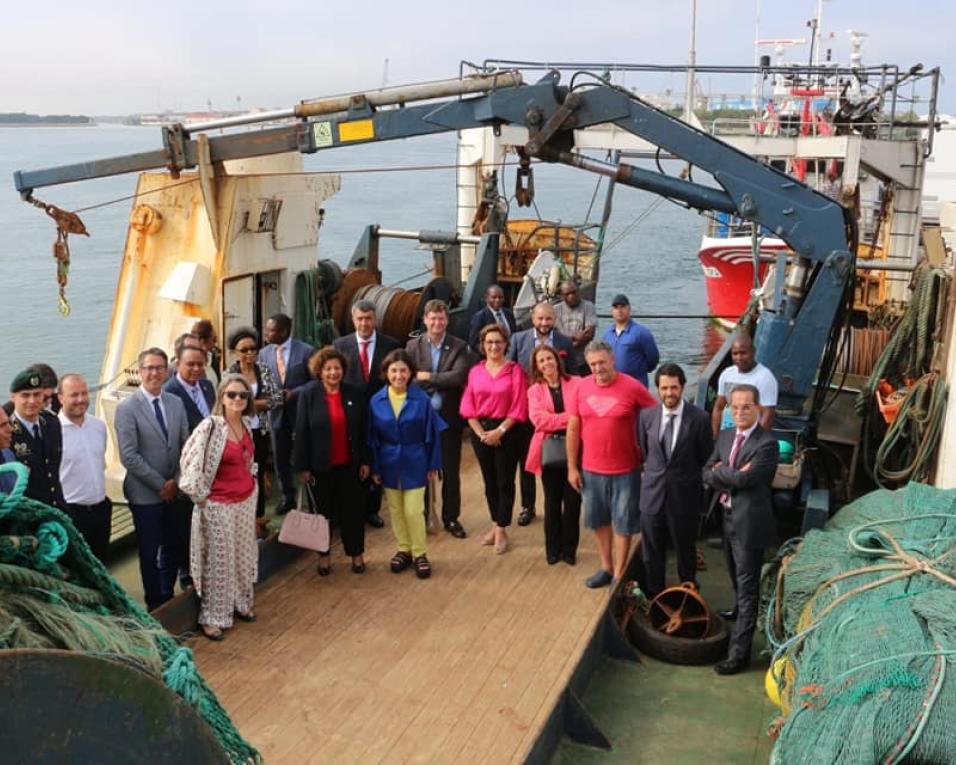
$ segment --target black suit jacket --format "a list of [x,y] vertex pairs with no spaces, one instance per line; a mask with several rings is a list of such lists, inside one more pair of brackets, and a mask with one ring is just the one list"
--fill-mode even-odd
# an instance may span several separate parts
[[[482,309],[477,312],[471,317],[469,329],[468,343],[471,348],[480,353],[479,343],[480,339],[479,337],[481,329],[485,326],[497,323],[491,310],[485,305]],[[502,306],[501,310],[512,335],[517,331],[517,324],[512,310],[506,306]]]
[[663,410],[662,405],[641,410],[638,425],[638,438],[643,458],[643,474],[641,483],[640,502],[641,513],[656,515],[663,511],[691,524],[695,523],[703,500],[702,470],[713,450],[713,439],[709,415],[701,409],[685,401],[675,444],[668,461],[660,438]]
[[736,432],[735,428],[724,429],[718,435],[714,449],[703,470],[703,482],[719,492],[728,492],[731,497],[732,508],[730,517],[735,533],[744,547],[758,549],[770,546],[777,542],[777,533],[772,508],[772,494],[771,485],[777,468],[779,453],[777,440],[758,425],[750,436],[743,444],[737,457],[736,464],[741,468],[750,463],[750,469],[746,471],[730,467],[729,460]]
[[[178,397],[183,403],[186,411],[189,432],[192,433],[204,417],[189,393],[179,381],[178,376],[173,375],[163,386],[163,390]],[[215,390],[212,383],[207,378],[201,378],[198,383],[211,414],[215,401]]]
[[[417,383],[429,396],[436,391],[442,395],[442,404],[438,414],[450,425],[461,422],[459,411],[462,394],[470,369],[478,361],[464,340],[446,333],[442,348],[437,371],[429,381]],[[418,370],[431,372],[431,344],[426,334],[408,340],[406,348]]]
[[389,352],[400,347],[398,341],[389,336],[377,331],[374,352],[370,364],[370,374],[367,382],[363,379],[359,357],[359,347],[356,332],[334,340],[334,347],[345,355],[348,363],[344,381],[350,385],[363,391],[367,401],[385,384],[381,377],[380,370],[381,363]]
[[[292,461],[296,472],[309,471],[315,474],[330,471],[331,449],[331,428],[324,387],[321,382],[314,380],[299,390]],[[346,416],[346,425],[352,461],[358,464],[370,464],[370,456],[367,446],[367,423],[368,403],[362,389],[343,383],[341,387],[342,401]]]
[[44,410],[39,415],[42,438],[40,442],[36,441],[31,432],[24,427],[15,415],[12,403],[8,402],[4,407],[8,414],[12,426],[11,449],[18,461],[29,467],[29,476],[25,493],[27,497],[65,511],[66,504],[59,476],[62,453],[62,427],[56,415]]

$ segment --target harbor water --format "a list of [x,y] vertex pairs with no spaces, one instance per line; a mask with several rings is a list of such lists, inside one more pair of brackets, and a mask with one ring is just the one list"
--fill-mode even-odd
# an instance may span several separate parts
[[[71,261],[67,294],[72,310],[67,318],[58,313],[56,268],[52,253],[56,227],[43,211],[21,201],[13,185],[13,171],[48,167],[160,148],[160,128],[105,125],[90,127],[0,128],[0,241],[0,276],[3,286],[4,347],[0,357],[0,385],[6,386],[18,370],[32,362],[48,362],[60,373],[76,371],[98,381],[132,199],[101,205],[135,193],[136,177],[128,175],[36,190],[37,198],[71,211],[100,205],[80,213],[91,237],[70,237]],[[682,316],[706,313],[704,282],[696,255],[704,221],[699,215],[634,188],[617,187],[596,302],[600,313],[609,313],[611,296],[624,291],[630,298],[634,315],[652,329],[664,359],[680,362],[692,378],[721,339],[706,319],[642,319],[652,315]],[[365,225],[376,223],[388,229],[455,229],[455,135],[445,135],[330,150],[304,158],[307,172],[343,172],[340,192],[325,202],[326,215],[320,235],[319,256],[346,265]],[[511,198],[511,217],[539,217],[571,224],[599,221],[606,185],[591,173],[561,166],[535,165],[536,207],[520,210]],[[432,255],[411,241],[383,241],[381,256],[384,283],[392,284],[426,270]],[[507,167],[501,192],[510,197],[514,187],[514,167]],[[422,284],[425,276],[401,286]],[[435,166],[439,169],[396,170]]]

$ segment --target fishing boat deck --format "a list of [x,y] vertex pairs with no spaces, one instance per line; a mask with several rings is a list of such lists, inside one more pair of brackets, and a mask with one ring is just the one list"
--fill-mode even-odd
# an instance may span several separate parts
[[471,536],[460,541],[445,533],[429,537],[429,556],[434,568],[432,579],[421,581],[410,571],[395,576],[387,568],[395,547],[390,529],[372,530],[366,536],[368,572],[354,576],[340,547],[333,546],[331,577],[317,576],[314,556],[306,553],[256,589],[256,624],[237,623],[223,643],[192,641],[198,666],[243,735],[261,751],[267,763],[387,762],[522,762],[528,756],[600,622],[607,605],[608,590],[588,591],[582,580],[599,565],[591,535],[583,533],[577,566],[546,565],[541,518],[526,528],[511,527],[512,551],[500,556],[478,542],[489,523],[479,474],[469,449],[464,450],[462,467],[463,523]]

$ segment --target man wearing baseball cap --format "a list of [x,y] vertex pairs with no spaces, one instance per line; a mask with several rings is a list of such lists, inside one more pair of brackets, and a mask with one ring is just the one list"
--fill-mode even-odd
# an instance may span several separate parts
[[39,372],[31,367],[16,375],[10,385],[11,405],[4,405],[12,426],[11,447],[15,457],[29,468],[29,478],[25,494],[29,498],[66,511],[66,505],[59,476],[62,453],[62,432],[60,423],[57,417],[45,409],[45,381]]
[[612,348],[617,371],[627,374],[642,383],[643,387],[648,388],[648,374],[655,369],[659,361],[659,352],[653,336],[648,328],[632,319],[629,298],[623,294],[616,294],[612,300],[612,314],[615,325],[608,327],[602,339]]

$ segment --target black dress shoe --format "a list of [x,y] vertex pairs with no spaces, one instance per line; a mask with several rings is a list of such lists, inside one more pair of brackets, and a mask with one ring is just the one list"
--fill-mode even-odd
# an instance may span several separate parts
[[563,558],[559,555],[547,555],[546,559],[549,565],[556,565]]
[[738,612],[736,608],[731,608],[717,611],[717,615],[725,620],[730,621],[735,621],[738,616]]
[[371,526],[375,528],[380,528],[384,527],[385,523],[384,521],[378,513],[371,513],[366,516],[366,522]]
[[535,516],[535,510],[532,508],[522,508],[522,509],[518,516],[517,522],[519,526],[525,526],[529,525]]
[[732,675],[737,674],[745,670],[750,662],[744,659],[732,659],[728,658],[715,665],[714,670],[718,675]]
[[467,533],[459,522],[456,520],[444,524],[444,529],[454,537],[459,539],[463,539],[467,537]]
[[357,574],[363,574],[366,570],[366,566],[363,562],[358,564],[354,563],[351,566],[352,573]]
[[574,553],[567,554],[567,553],[563,555],[563,559],[566,564],[573,566],[576,564],[576,557]]

